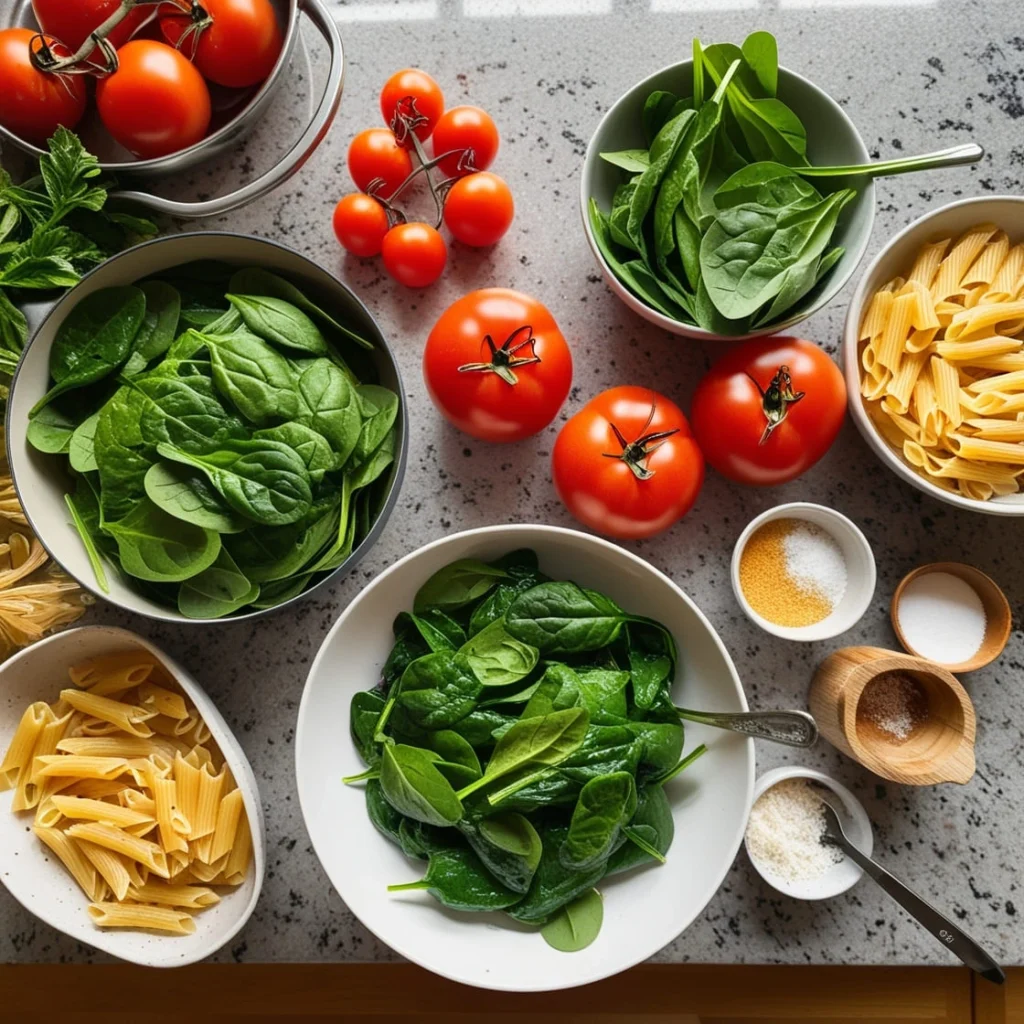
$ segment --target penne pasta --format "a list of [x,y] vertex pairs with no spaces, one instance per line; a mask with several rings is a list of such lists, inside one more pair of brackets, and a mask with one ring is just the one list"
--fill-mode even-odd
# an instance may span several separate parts
[[144,651],[134,650],[97,656],[80,662],[69,669],[69,676],[74,685],[82,689],[87,689],[100,696],[123,692],[145,682],[156,667],[156,661]]
[[148,680],[140,686],[138,692],[141,705],[157,714],[178,720],[187,719],[189,716],[184,697]]
[[141,928],[169,932],[175,934],[185,935],[194,933],[196,928],[195,922],[191,915],[181,911],[166,907],[156,907],[139,904],[103,902],[89,904],[88,912],[94,923],[99,927]]
[[45,828],[37,826],[32,829],[37,838],[47,846],[61,862],[72,876],[89,900],[101,899],[106,887],[101,888],[101,878],[94,865],[84,853],[79,845],[74,842],[63,832],[55,828]]
[[54,720],[55,716],[51,708],[45,702],[37,702],[30,705],[23,714],[12,740],[0,765],[0,790],[12,788],[16,783],[20,770],[30,763],[37,739],[45,724]]
[[164,878],[169,877],[167,855],[159,845],[148,840],[134,836],[119,828],[104,824],[93,822],[73,825],[66,831],[74,838],[84,840],[112,851],[146,866],[154,873]]
[[82,853],[93,865],[116,899],[125,900],[132,877],[127,866],[131,862],[116,853],[102,846],[86,840],[76,839],[75,841]]
[[54,777],[70,777],[78,779],[101,779],[108,780],[115,779],[128,770],[128,762],[123,758],[98,757],[55,754],[36,758],[36,776],[41,778]]
[[217,815],[214,837],[208,855],[205,859],[208,864],[214,862],[231,850],[234,844],[239,824],[243,817],[244,811],[241,790],[235,789],[221,800]]
[[147,720],[155,717],[158,712],[94,694],[90,691],[82,691],[69,688],[61,692],[61,698],[77,710],[90,717],[110,724],[122,731],[137,737],[149,737],[153,735],[153,730],[145,724]]
[[177,884],[156,881],[140,886],[130,886],[127,898],[137,902],[191,909],[203,909],[219,902],[220,898],[213,889],[203,886],[194,886],[186,884]]
[[188,850],[188,842],[186,838],[190,830],[189,822],[182,813],[176,802],[176,782],[171,778],[154,778],[152,784],[160,844],[165,852]]
[[58,795],[47,798],[64,817],[94,821],[127,829],[132,826],[147,825],[151,827],[154,821],[153,817],[135,810],[102,800],[71,796]]

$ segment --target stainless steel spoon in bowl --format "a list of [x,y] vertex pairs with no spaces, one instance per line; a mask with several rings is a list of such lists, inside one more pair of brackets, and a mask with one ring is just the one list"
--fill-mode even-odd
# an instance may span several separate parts
[[736,732],[755,738],[768,740],[790,746],[805,748],[812,746],[818,738],[818,731],[815,721],[809,713],[801,711],[778,711],[727,713],[697,711],[676,707],[676,711],[681,719]]
[[974,940],[948,918],[932,906],[874,860],[860,851],[845,835],[840,815],[832,804],[818,792],[825,811],[826,829],[822,841],[837,846],[914,918],[965,964],[988,980],[1000,984],[1005,981],[1005,974],[993,958]]

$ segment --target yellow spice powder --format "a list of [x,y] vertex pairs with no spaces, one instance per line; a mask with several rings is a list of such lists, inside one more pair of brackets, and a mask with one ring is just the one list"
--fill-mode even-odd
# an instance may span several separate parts
[[739,571],[741,589],[750,606],[764,618],[780,626],[803,627],[822,621],[833,611],[832,604],[820,594],[801,588],[788,572],[784,543],[785,537],[798,525],[794,520],[780,519],[767,522],[753,533],[741,553]]

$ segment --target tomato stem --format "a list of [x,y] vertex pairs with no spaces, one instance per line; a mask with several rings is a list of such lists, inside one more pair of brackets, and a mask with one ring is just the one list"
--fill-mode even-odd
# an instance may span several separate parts
[[[488,346],[491,357],[490,361],[467,363],[458,367],[458,372],[493,372],[512,387],[519,382],[513,368],[542,362],[532,348],[529,356],[517,357],[516,353],[528,346],[534,345],[536,341],[530,325],[523,325],[512,332],[500,348],[497,348],[491,336],[486,334],[484,341]],[[514,345],[513,340],[525,332],[527,338]]]
[[656,474],[647,465],[648,458],[663,445],[667,439],[678,432],[678,428],[665,431],[646,433],[655,415],[656,405],[652,402],[651,410],[639,437],[632,442],[628,441],[615,424],[611,421],[609,424],[623,451],[615,453],[602,453],[603,457],[622,460],[639,480],[648,480]]
[[749,372],[747,375],[757,388],[762,400],[762,409],[766,422],[764,431],[759,441],[759,445],[765,445],[772,433],[786,418],[789,406],[801,400],[806,395],[803,391],[794,393],[789,368],[782,364],[771,380],[767,389],[763,389],[757,380]]

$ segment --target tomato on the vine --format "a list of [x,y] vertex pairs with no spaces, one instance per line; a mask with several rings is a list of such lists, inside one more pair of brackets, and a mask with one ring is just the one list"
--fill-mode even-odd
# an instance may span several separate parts
[[280,55],[283,43],[281,30],[271,0],[201,0],[209,19],[208,23],[196,24],[189,15],[160,18],[160,29],[165,38],[191,60],[206,79],[226,87],[241,88],[255,85],[267,78]]
[[755,340],[742,344],[718,360],[699,383],[694,396],[691,414],[695,435],[709,463],[721,474],[739,483],[763,486],[785,483],[801,475],[823,456],[837,437],[845,415],[847,393],[843,376],[833,360],[813,342],[784,337]]
[[116,72],[98,81],[96,91],[97,107],[105,127],[118,142],[135,155],[144,159],[157,158],[186,148],[200,141],[206,135],[211,115],[211,103],[208,87],[197,69],[173,47],[153,40],[133,40],[118,50],[119,66]]
[[449,178],[487,169],[493,161],[499,149],[499,135],[494,122],[488,114],[478,107],[465,105],[448,109],[439,119],[433,131],[432,138],[433,153],[435,158],[454,151],[454,155],[446,157],[437,165],[445,176]]
[[384,236],[381,252],[386,269],[393,278],[407,287],[414,288],[426,287],[438,279],[443,271],[447,260],[447,247],[443,239],[436,229],[425,223],[416,222],[395,225]]
[[380,106],[385,123],[390,126],[400,144],[410,149],[413,144],[407,133],[406,125],[410,126],[417,137],[422,141],[429,137],[444,111],[444,100],[441,88],[430,75],[420,69],[408,68],[394,73],[386,82],[380,95]]
[[364,192],[369,191],[369,186],[377,180],[382,183],[373,191],[387,199],[412,171],[412,162],[408,153],[398,145],[392,132],[386,128],[371,128],[358,133],[349,145],[347,161],[350,174],[357,187]]
[[[83,115],[86,104],[86,87],[80,76],[54,74],[41,71],[32,64],[30,46],[36,32],[23,28],[0,29],[0,124],[27,142],[42,146],[58,127],[74,128]],[[45,37],[46,44],[53,49],[57,57],[69,56],[67,51],[51,37]]]
[[[43,32],[58,39],[73,52],[79,49],[91,33],[102,25],[122,5],[120,0],[31,0],[34,14]],[[131,10],[105,37],[114,48],[118,49],[128,41],[151,15],[152,7],[140,6]],[[94,50],[92,54],[93,59],[98,59],[98,53]]]
[[457,180],[449,191],[444,203],[444,222],[456,239],[468,245],[479,247],[493,245],[502,238],[510,226],[514,217],[514,203],[510,189],[503,179],[490,172],[477,172]]
[[383,240],[389,229],[388,217],[384,207],[374,198],[363,193],[352,193],[343,197],[336,206],[333,216],[333,229],[341,245],[348,251],[361,258],[376,256],[381,252]]
[[451,424],[480,440],[498,442],[514,442],[538,433],[553,420],[568,394],[572,377],[572,360],[568,345],[547,308],[528,295],[502,287],[476,290],[459,299],[443,313],[427,339],[423,362],[424,378],[434,404]]
[[681,409],[669,399],[641,386],[620,386],[604,391],[591,400],[564,425],[555,443],[553,455],[553,478],[557,492],[569,511],[583,524],[600,533],[623,539],[644,539],[666,530],[688,512],[698,496],[704,477],[704,460]]

